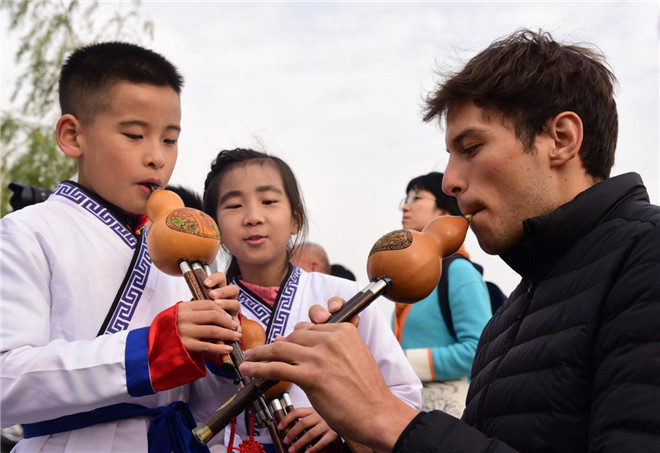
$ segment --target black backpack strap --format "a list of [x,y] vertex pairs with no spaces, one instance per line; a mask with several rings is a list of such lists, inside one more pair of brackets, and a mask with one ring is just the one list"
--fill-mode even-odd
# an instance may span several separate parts
[[451,262],[458,258],[467,259],[460,255],[455,254],[443,259],[442,264],[442,273],[437,288],[437,294],[440,308],[443,319],[450,334],[453,338],[457,338],[453,323],[449,302],[448,283],[448,269]]
[[491,303],[491,308],[493,315],[501,307],[508,298],[508,297],[494,282],[487,281],[486,283],[488,290]]

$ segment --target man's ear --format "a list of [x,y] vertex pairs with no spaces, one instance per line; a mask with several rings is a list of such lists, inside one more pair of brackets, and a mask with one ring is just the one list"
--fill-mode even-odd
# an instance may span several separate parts
[[61,116],[56,125],[56,136],[57,144],[66,156],[76,158],[80,157],[82,154],[82,150],[79,141],[79,136],[81,128],[79,120],[74,116],[70,114],[66,114]]
[[547,131],[554,143],[554,146],[550,154],[550,163],[552,167],[560,167],[578,155],[583,139],[583,127],[581,119],[576,113],[569,111],[558,113],[549,123]]

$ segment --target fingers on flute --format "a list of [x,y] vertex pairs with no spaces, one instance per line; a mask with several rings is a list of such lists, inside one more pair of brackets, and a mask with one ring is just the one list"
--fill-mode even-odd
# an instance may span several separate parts
[[326,308],[320,305],[313,305],[308,312],[309,317],[312,322],[316,324],[321,324],[326,322],[330,318],[330,314]]
[[[278,342],[256,347],[244,352],[246,361],[240,365],[240,371],[249,376],[278,380],[282,380],[300,383],[310,381],[309,372],[314,370],[315,366],[309,367],[302,367],[297,364],[294,357],[301,358],[308,358],[309,352],[304,351],[305,348],[285,341],[278,341]],[[311,376],[312,381],[315,376]]]
[[302,435],[304,431],[312,427],[316,424],[310,417],[314,412],[313,409],[308,407],[309,408],[297,408],[293,411],[287,414],[286,416],[278,426],[278,428],[284,425],[281,429],[288,428],[289,430],[284,440],[284,442],[289,444]]
[[209,288],[213,288],[215,286],[226,287],[227,283],[226,275],[221,272],[217,272],[210,275],[204,280],[204,284]]
[[[315,324],[322,324],[327,322],[331,313],[335,313],[341,309],[345,304],[345,300],[339,297],[331,297],[327,303],[327,309],[321,305],[314,305],[309,309],[308,314],[311,321]],[[359,316],[355,316],[349,321],[357,327],[359,324]]]
[[296,377],[300,374],[295,370],[293,365],[280,362],[248,362],[246,361],[239,365],[239,369],[242,374],[247,376],[272,380],[301,381]]
[[240,302],[234,299],[216,299],[214,300],[216,307],[221,309],[228,313],[231,317],[236,318],[240,310]]
[[223,301],[219,304],[218,301],[202,300],[194,300],[196,301],[184,302],[178,305],[178,318],[179,322],[190,322],[196,324],[202,324],[215,325],[226,328],[231,330],[235,330],[238,324],[227,310],[223,309],[222,306],[232,307],[234,305],[227,301]]
[[295,408],[294,410],[286,414],[278,425],[278,429],[282,430],[287,429],[292,429],[294,423],[303,415],[299,412],[299,408]]
[[328,309],[330,313],[334,313],[338,311],[338,310],[342,308],[346,301],[342,298],[336,296],[331,298],[328,301]]
[[[331,444],[338,439],[338,435],[332,431],[328,431],[319,438],[313,442],[310,447],[309,443],[302,445],[300,449],[296,449],[295,451],[301,451],[306,446],[308,447],[304,451],[308,453],[313,453],[320,452]],[[342,451],[340,445],[335,451]]]
[[309,328],[300,330],[295,330],[284,337],[277,337],[273,343],[261,346],[251,353],[250,357],[254,357],[254,361],[269,360],[277,360],[292,363],[303,361],[307,362],[318,359],[315,354],[311,349],[312,347],[325,348],[328,334],[340,329],[337,324],[329,324],[327,325],[314,325]]
[[[240,340],[241,336],[241,332],[236,331],[222,327],[220,327],[213,325],[207,325],[190,326],[186,326],[185,334],[189,337],[206,341],[217,342],[217,341],[232,342]],[[182,337],[183,333],[181,333]]]
[[[189,352],[202,352],[218,354],[226,354],[231,351],[231,347],[226,345],[219,345],[215,344],[218,340],[225,341],[238,341],[241,337],[241,333],[234,330],[238,324],[223,310],[196,310],[191,308],[181,307],[177,316],[177,331],[184,345]],[[215,304],[211,301],[206,301],[213,306]]]
[[298,346],[284,340],[272,343],[255,347],[244,352],[245,359],[248,361],[258,362],[265,361],[279,361],[273,363],[288,362],[287,357],[291,357],[295,350]]
[[[325,446],[331,443],[336,435],[322,420],[318,415],[316,418],[307,417],[298,421],[295,426],[302,425],[301,427],[304,431],[299,432],[298,439],[291,445],[296,451],[300,451],[309,446],[308,452],[319,451]],[[287,439],[292,433],[290,432],[287,436]]]
[[190,354],[197,353],[208,355],[227,355],[231,350],[231,346],[224,344],[220,344],[204,340],[200,340],[195,338],[187,337],[181,337],[184,347]]
[[[297,330],[306,329],[315,325],[314,323],[308,322],[299,322],[294,326],[294,330]],[[278,338],[282,338],[284,337],[280,337]]]
[[238,294],[238,287],[234,285],[227,286],[211,289],[209,292],[209,296],[213,299],[233,299],[235,300]]

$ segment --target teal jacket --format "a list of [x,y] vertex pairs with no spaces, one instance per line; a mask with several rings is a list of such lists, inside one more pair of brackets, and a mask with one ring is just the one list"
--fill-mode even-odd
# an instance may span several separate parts
[[480,273],[471,263],[465,260],[455,260],[442,272],[448,272],[449,305],[457,338],[451,336],[443,319],[439,305],[437,288],[427,298],[406,308],[396,310],[392,320],[392,326],[411,364],[422,381],[442,381],[460,378],[470,375],[477,344],[483,328],[492,315],[487,287]]

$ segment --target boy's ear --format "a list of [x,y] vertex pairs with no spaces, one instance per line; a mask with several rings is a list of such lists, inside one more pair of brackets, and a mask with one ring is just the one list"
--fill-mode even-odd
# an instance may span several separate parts
[[569,111],[558,113],[549,123],[548,128],[548,133],[554,142],[554,146],[550,153],[550,163],[552,167],[560,167],[578,155],[583,139],[583,127],[581,119],[576,113]]
[[79,137],[81,126],[79,120],[74,116],[70,114],[66,114],[61,116],[56,125],[56,136],[57,144],[66,156],[76,158],[80,157],[82,154],[82,150],[80,146]]

